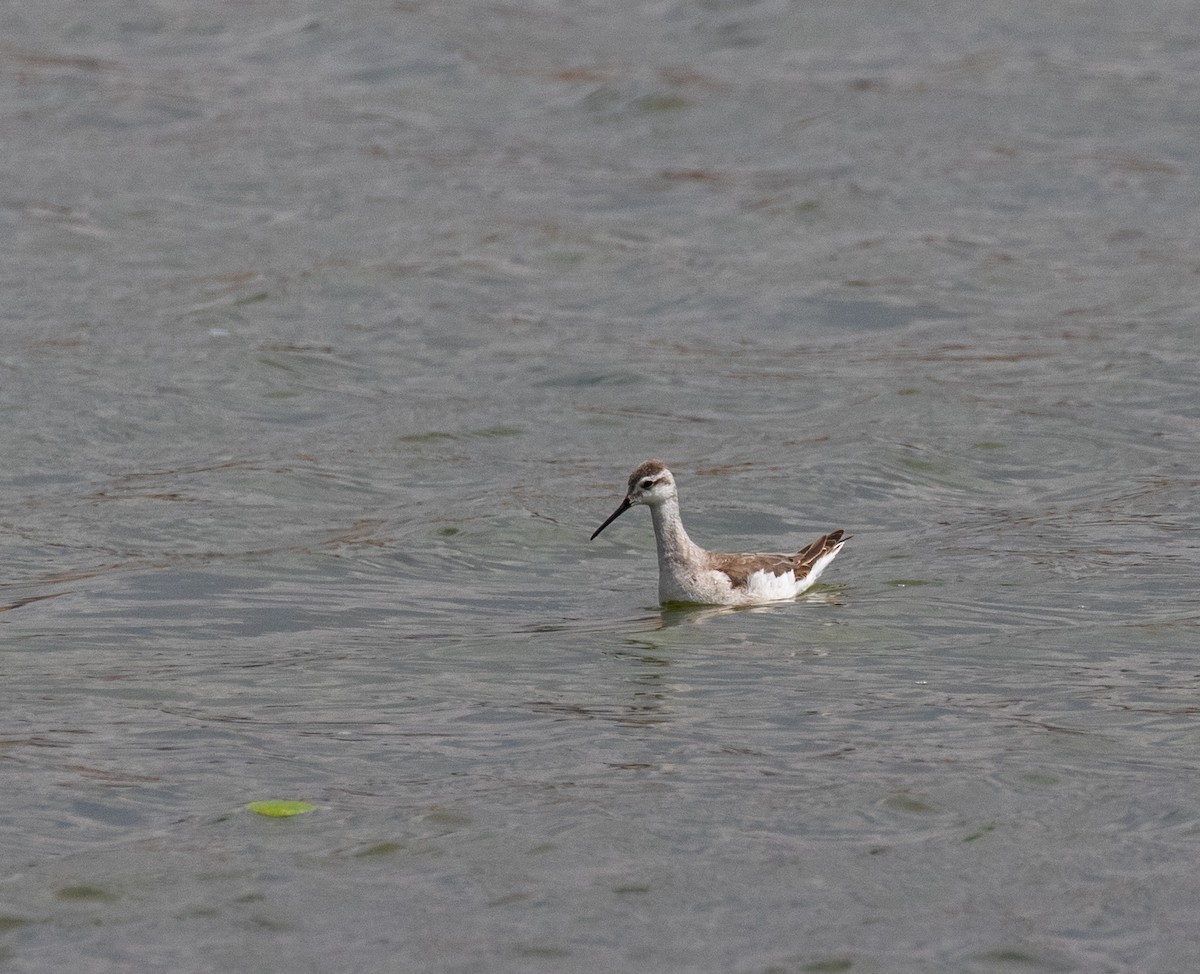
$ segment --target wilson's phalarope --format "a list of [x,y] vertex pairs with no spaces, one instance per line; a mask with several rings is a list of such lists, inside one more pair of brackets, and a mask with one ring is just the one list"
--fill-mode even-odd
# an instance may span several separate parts
[[592,540],[625,511],[638,504],[650,507],[657,544],[660,601],[729,605],[750,605],[792,599],[813,585],[849,538],[840,529],[821,536],[795,554],[717,553],[705,550],[691,541],[682,524],[675,478],[660,460],[648,460],[635,469],[629,478],[627,494],[614,513],[591,535]]

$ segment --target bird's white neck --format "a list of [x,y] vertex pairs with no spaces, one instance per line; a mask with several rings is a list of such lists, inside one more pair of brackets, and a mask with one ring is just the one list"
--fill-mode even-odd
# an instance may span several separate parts
[[661,503],[650,506],[654,530],[656,536],[658,559],[661,567],[665,564],[697,564],[703,561],[703,551],[690,539],[683,526],[677,499],[669,498]]

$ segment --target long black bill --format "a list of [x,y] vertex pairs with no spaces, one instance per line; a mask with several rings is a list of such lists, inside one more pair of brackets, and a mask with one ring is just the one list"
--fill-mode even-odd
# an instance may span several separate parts
[[626,497],[610,517],[594,532],[589,540],[594,540],[604,529],[632,506],[631,501]]

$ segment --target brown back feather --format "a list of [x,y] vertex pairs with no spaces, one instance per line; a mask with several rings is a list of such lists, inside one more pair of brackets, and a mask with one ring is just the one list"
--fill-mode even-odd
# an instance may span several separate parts
[[729,576],[732,585],[736,588],[745,587],[750,576],[758,571],[765,571],[777,576],[793,571],[797,580],[803,579],[817,560],[826,554],[840,542],[850,538],[840,529],[817,538],[793,555],[777,554],[727,554],[709,553],[709,568],[721,571]]

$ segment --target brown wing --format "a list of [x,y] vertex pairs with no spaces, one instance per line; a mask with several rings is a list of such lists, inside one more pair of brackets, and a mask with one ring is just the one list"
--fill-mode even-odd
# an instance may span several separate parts
[[850,540],[841,528],[816,539],[793,556],[792,560],[795,567],[797,578],[803,577],[815,562],[844,540]]
[[751,575],[758,571],[765,571],[777,576],[793,571],[798,580],[805,577],[815,562],[830,551],[840,542],[850,538],[839,529],[817,538],[794,555],[776,554],[709,554],[709,567],[727,574],[734,588],[744,587]]

